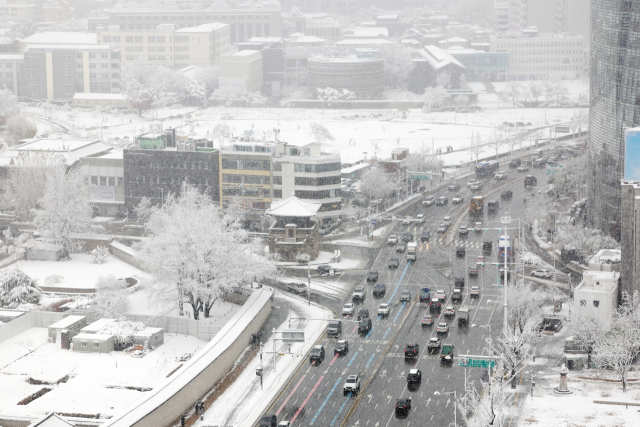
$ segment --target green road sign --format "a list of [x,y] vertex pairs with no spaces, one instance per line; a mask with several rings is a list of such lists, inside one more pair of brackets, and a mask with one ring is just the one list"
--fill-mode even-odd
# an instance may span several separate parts
[[430,180],[432,179],[431,176],[427,175],[419,175],[411,174],[410,177],[410,179],[417,180]]
[[493,360],[474,359],[468,358],[470,359],[464,359],[460,360],[460,366],[465,367],[478,367],[487,368],[489,367],[494,368],[495,366],[495,361]]

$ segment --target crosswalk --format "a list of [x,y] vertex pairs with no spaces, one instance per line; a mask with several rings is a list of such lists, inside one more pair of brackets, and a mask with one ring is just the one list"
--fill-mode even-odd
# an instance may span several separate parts
[[459,239],[454,240],[450,243],[446,243],[443,238],[438,238],[428,242],[418,242],[418,251],[428,251],[430,246],[454,246],[452,247],[462,246],[473,249],[482,249],[482,241],[457,240]]

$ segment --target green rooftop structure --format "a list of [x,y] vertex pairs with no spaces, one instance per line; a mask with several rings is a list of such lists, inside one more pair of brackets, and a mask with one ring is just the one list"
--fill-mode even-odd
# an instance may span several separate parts
[[166,135],[163,133],[147,133],[138,136],[137,141],[141,149],[160,150],[166,148]]

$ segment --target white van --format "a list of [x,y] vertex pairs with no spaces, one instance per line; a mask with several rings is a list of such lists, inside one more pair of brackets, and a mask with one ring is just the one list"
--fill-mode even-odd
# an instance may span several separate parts
[[287,290],[292,293],[299,295],[306,294],[307,290],[307,286],[305,283],[301,282],[293,282],[287,284]]

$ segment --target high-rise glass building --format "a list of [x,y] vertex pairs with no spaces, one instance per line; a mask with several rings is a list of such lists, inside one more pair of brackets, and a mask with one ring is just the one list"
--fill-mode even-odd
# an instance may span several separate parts
[[602,230],[619,239],[621,211],[621,182],[623,170],[624,148],[624,129],[640,125],[640,0],[591,0],[590,71],[589,165],[588,222],[594,227]]

